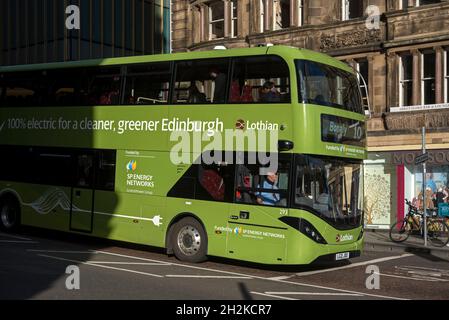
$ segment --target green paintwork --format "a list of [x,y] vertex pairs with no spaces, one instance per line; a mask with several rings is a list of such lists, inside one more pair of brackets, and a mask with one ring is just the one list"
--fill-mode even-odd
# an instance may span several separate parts
[[[224,129],[235,129],[235,122],[240,119],[251,122],[266,121],[279,125],[278,139],[294,141],[294,149],[288,152],[335,156],[362,160],[366,158],[366,149],[322,142],[320,134],[320,115],[324,113],[365,121],[364,116],[346,111],[315,105],[305,105],[298,103],[294,59],[306,59],[324,63],[352,72],[347,65],[328,56],[306,50],[279,46],[265,48],[237,49],[86,61],[0,68],[0,73],[53,68],[65,68],[85,66],[114,65],[144,62],[269,54],[279,55],[286,60],[291,71],[291,104],[273,105],[202,105],[69,107],[61,108],[0,108],[0,144],[113,149],[117,150],[115,192],[95,190],[45,186],[0,181],[0,196],[5,192],[14,192],[22,203],[22,224],[65,231],[73,229],[90,230],[92,201],[93,205],[92,236],[165,247],[167,231],[172,221],[181,214],[189,214],[198,218],[204,226],[208,237],[208,254],[268,264],[308,264],[323,255],[347,251],[362,250],[363,239],[357,240],[362,228],[342,232],[335,229],[317,217],[307,212],[299,210],[171,198],[166,197],[167,193],[190,166],[172,164],[170,151],[179,141],[170,141],[170,132],[161,130],[162,122],[178,118],[182,120],[221,121]],[[284,215],[305,218],[315,226],[327,241],[328,245],[317,244],[299,232],[282,223],[279,218]],[[57,203],[51,211],[38,213],[31,204],[38,203],[43,194],[55,189],[68,200]],[[122,121],[159,121],[158,126],[149,127],[147,131],[123,130]],[[107,120],[103,129],[94,130],[87,126],[88,121]],[[231,220],[229,216],[238,215],[241,210],[251,213],[248,220]],[[89,212],[83,214],[72,211],[72,219],[70,223],[70,204]],[[336,241],[337,235],[350,235],[353,240],[340,243]],[[44,120],[53,120],[54,129],[41,128]],[[190,155],[190,161],[197,159],[199,149]],[[131,160],[137,163],[134,171],[127,166]],[[207,146],[211,142],[203,142],[200,150]],[[245,146],[245,151],[255,151],[249,146]],[[69,201],[69,208],[60,204]],[[13,127],[10,119],[17,119]],[[82,191],[78,199],[75,191]]]

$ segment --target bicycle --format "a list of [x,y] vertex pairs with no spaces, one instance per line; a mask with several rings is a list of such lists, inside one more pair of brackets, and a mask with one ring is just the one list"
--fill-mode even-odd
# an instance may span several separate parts
[[[404,200],[408,206],[408,211],[404,219],[393,224],[390,228],[389,236],[392,241],[398,243],[406,241],[410,235],[416,235],[424,237],[423,219],[424,215],[417,207],[413,206],[411,202],[406,199]],[[432,210],[434,212],[431,216],[427,214],[427,237],[431,244],[437,247],[443,247],[447,245],[449,241],[449,225],[441,218],[439,218],[436,211]]]

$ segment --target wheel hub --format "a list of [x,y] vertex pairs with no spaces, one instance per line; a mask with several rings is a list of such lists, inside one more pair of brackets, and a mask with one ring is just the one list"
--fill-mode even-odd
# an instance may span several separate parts
[[186,255],[191,256],[195,254],[199,251],[201,244],[201,239],[200,235],[198,231],[195,227],[191,226],[185,226],[179,231],[178,236],[178,246],[182,253]]

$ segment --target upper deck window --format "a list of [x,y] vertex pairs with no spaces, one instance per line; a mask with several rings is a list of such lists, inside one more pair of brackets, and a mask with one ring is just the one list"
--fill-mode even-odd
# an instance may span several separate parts
[[350,73],[334,67],[316,62],[301,60],[297,60],[296,64],[298,75],[298,80],[299,100],[304,103],[308,103],[333,107],[363,114],[364,112],[358,82],[356,76]]
[[281,58],[274,56],[258,56],[254,57],[243,57],[234,59],[233,72],[229,94],[229,103],[286,103],[290,102],[290,87],[289,70],[287,65]]

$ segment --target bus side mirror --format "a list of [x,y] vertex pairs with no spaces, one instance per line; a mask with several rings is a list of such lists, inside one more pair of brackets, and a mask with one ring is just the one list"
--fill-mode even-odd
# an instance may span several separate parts
[[278,150],[282,152],[283,151],[288,151],[293,149],[294,147],[294,143],[292,141],[284,140],[279,140],[278,143]]

